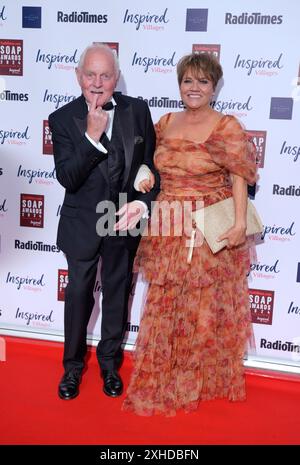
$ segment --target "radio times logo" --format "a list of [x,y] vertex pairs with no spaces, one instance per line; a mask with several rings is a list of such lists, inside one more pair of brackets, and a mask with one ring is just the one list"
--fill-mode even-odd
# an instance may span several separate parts
[[168,97],[161,96],[160,98],[156,96],[153,96],[149,98],[145,98],[141,96],[139,96],[136,98],[143,100],[147,103],[150,108],[184,108],[184,104],[183,104],[182,100],[171,99]]
[[14,248],[18,250],[25,250],[30,251],[30,253],[33,251],[39,252],[58,253],[60,252],[60,250],[56,245],[52,244],[45,243],[41,241],[38,241],[34,242],[31,240],[26,241],[28,242],[24,242],[18,239],[14,239]]
[[225,12],[225,24],[234,25],[278,25],[282,24],[283,20],[283,15],[265,15],[259,12],[254,12],[250,13],[248,12],[244,12],[239,15],[235,15],[229,12]]
[[0,39],[0,75],[23,76],[23,40],[17,39]]
[[57,11],[57,22],[68,23],[97,23],[95,24],[107,23],[108,19],[107,18],[108,14],[92,14],[86,11],[74,11],[71,13],[66,13],[62,11]]
[[35,194],[23,194],[23,192],[20,196],[20,226],[28,227],[43,228],[44,226],[44,196]]
[[68,270],[64,270],[60,269],[58,271],[58,281],[57,300],[60,301],[64,301],[65,299],[65,289],[68,283]]
[[263,168],[264,166],[265,153],[267,132],[262,130],[248,130],[246,131],[255,145],[257,154],[256,157],[256,162],[259,168]]
[[273,351],[276,350],[286,352],[290,352],[292,353],[291,358],[292,356],[292,360],[299,362],[300,358],[299,357],[300,352],[299,337],[295,337],[292,341],[280,341],[282,340],[271,341],[264,338],[261,338],[260,344],[260,348],[269,349]]
[[300,184],[299,186],[295,185],[289,185],[288,187],[279,185],[280,184],[273,184],[273,187],[272,194],[275,195],[285,196],[298,197],[300,196]]
[[273,314],[274,300],[274,291],[268,290],[249,289],[249,300],[252,319],[253,323],[272,325]]
[[41,153],[48,155],[52,155],[53,153],[53,146],[51,133],[50,128],[48,122],[48,120],[43,120],[43,152]]
[[6,101],[27,102],[29,99],[29,94],[27,93],[21,93],[13,92],[10,90],[7,89],[0,92],[0,101]]
[[196,54],[204,53],[208,53],[214,55],[219,61],[220,59],[220,48],[221,48],[220,44],[193,44],[192,47],[192,53],[198,53]]

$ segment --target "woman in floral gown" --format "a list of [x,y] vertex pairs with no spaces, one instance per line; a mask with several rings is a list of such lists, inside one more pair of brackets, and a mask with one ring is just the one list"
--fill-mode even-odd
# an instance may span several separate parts
[[161,191],[157,199],[156,208],[167,203],[191,204],[194,210],[199,200],[207,206],[233,195],[235,207],[235,225],[220,238],[227,238],[228,246],[214,255],[205,241],[194,247],[191,262],[187,261],[189,232],[176,235],[174,223],[169,235],[163,234],[162,215],[152,214],[152,226],[141,240],[135,262],[135,271],[140,271],[149,285],[134,356],[134,367],[123,408],[141,415],[164,414],[173,416],[178,409],[189,411],[196,409],[201,400],[224,398],[234,401],[245,399],[245,385],[243,367],[243,358],[247,342],[251,334],[251,325],[246,274],[249,268],[249,245],[245,237],[246,222],[247,183],[254,183],[256,178],[255,149],[235,117],[218,113],[209,106],[217,84],[222,75],[222,69],[217,60],[208,54],[192,54],[182,58],[177,67],[181,97],[185,105],[185,111],[165,114],[156,125],[157,142],[155,164],[161,176]]

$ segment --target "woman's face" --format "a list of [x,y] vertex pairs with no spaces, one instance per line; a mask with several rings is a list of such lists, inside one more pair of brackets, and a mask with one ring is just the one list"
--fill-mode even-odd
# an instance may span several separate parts
[[204,76],[202,70],[197,76],[189,70],[187,70],[184,75],[182,81],[180,85],[180,90],[181,98],[186,108],[194,109],[203,108],[209,106],[214,91],[213,84],[211,80]]

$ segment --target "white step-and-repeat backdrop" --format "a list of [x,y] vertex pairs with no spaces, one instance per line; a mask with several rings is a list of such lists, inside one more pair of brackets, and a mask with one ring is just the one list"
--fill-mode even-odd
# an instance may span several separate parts
[[[247,1],[225,0],[150,1],[128,0],[95,1],[63,0],[40,1],[0,0],[0,283],[0,333],[47,339],[63,340],[63,319],[64,291],[68,277],[65,256],[56,246],[56,232],[64,190],[56,180],[48,122],[48,114],[80,95],[74,71],[82,50],[92,42],[107,42],[118,52],[122,74],[118,89],[127,94],[147,100],[155,123],[163,113],[182,109],[177,86],[176,63],[186,53],[208,51],[218,56],[224,69],[224,76],[213,108],[237,116],[252,136],[257,148],[260,177],[253,201],[260,212],[264,223],[264,233],[249,275],[249,296],[254,326],[256,348],[251,355],[252,359],[274,361],[291,366],[300,366],[300,169],[300,149],[299,130],[300,124],[299,27],[300,5],[299,0],[251,0]],[[128,324],[127,347],[133,346],[138,330],[145,285],[136,277],[132,292],[132,303]],[[95,285],[96,306],[89,326],[89,340],[98,341],[101,315],[101,286],[98,279]]]

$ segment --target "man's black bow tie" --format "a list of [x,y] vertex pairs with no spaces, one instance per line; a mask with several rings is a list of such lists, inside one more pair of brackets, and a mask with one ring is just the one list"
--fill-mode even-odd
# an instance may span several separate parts
[[106,111],[112,110],[113,108],[113,103],[110,101],[108,102],[102,106],[102,109]]

